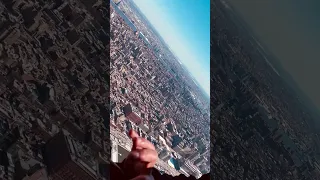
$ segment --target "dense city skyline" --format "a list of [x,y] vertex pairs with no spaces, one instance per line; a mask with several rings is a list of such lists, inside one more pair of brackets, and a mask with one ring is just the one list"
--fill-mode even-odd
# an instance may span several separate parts
[[5,180],[38,179],[46,180],[53,179],[65,180],[74,179],[81,179],[92,180],[109,178],[107,164],[110,163],[109,105],[109,79],[106,73],[110,70],[108,61],[109,41],[109,13],[107,2],[79,0],[69,1],[45,1],[41,0],[27,1],[12,1],[0,1],[0,119],[0,178]]
[[[305,77],[316,74],[317,63],[310,60],[315,55],[318,37],[313,30],[318,28],[314,15],[318,1],[311,0],[306,4],[293,0],[289,7],[285,2],[255,0],[258,6],[251,11],[239,10],[250,18],[245,21],[223,0],[206,1],[186,0],[133,0],[140,3],[140,9],[130,0],[110,0],[110,4],[99,0],[58,0],[54,1],[40,0],[0,0],[0,180],[69,180],[74,179],[99,180],[132,178],[127,167],[134,167],[126,157],[133,151],[139,151],[140,161],[144,154],[129,134],[132,129],[141,137],[152,143],[152,150],[158,157],[150,174],[156,179],[167,179],[165,175],[158,178],[155,173],[177,176],[181,175],[199,177],[210,174],[211,179],[267,180],[318,180],[320,176],[320,137],[318,119],[311,107],[301,100],[297,85],[289,73],[301,70],[295,76],[308,70]],[[307,65],[291,64],[287,60],[294,55],[305,61]],[[278,35],[280,40],[275,49],[267,50],[277,38],[262,39],[268,35]],[[284,20],[290,20],[287,25],[295,30],[282,36],[288,30],[283,27]],[[308,86],[305,90],[316,103],[317,98]],[[212,68],[209,73],[209,39],[210,43]],[[307,48],[308,56],[294,48]],[[270,20],[266,18],[272,7],[275,11]],[[294,9],[303,11],[303,16],[294,15]],[[309,46],[301,47],[307,44],[301,33],[311,42]],[[295,21],[303,21],[305,26],[296,26]],[[203,89],[212,93],[209,101]],[[265,19],[265,30],[259,20]],[[247,26],[251,23],[256,23],[254,29]],[[249,0],[244,3],[249,8],[251,4]],[[192,76],[196,78],[201,86],[194,82]],[[208,77],[214,86],[210,89]],[[211,38],[207,26],[211,26]],[[251,17],[254,12],[258,13],[257,17]],[[213,12],[209,21],[209,10]],[[288,8],[293,11],[279,11]],[[315,85],[318,79],[311,79]],[[237,4],[240,9],[245,6]],[[179,60],[184,61],[182,66]]]
[[311,100],[317,107],[320,111],[320,86],[316,83],[320,74],[319,75],[320,60],[320,36],[319,13],[318,9],[320,1],[315,0],[301,1],[297,0],[287,1],[282,1],[272,0],[268,1],[258,0],[247,0],[243,2],[236,0],[226,0],[242,17],[240,17],[244,20],[257,36],[262,43],[275,55],[283,67],[292,77],[299,87]]
[[112,152],[111,154],[113,162],[121,162],[125,156],[130,152],[131,140],[124,135],[132,128],[137,131],[140,135],[153,143],[159,155],[159,159],[156,165],[157,169],[171,175],[183,174],[198,177],[209,171],[209,159],[210,155],[208,134],[210,130],[209,123],[210,119],[209,110],[209,103],[201,87],[191,80],[190,74],[183,65],[180,64],[176,56],[168,46],[159,33],[136,5],[130,1],[116,1],[111,3],[111,34],[110,53],[111,57],[110,62],[110,83],[111,89],[110,96],[112,113],[110,119],[110,124],[112,144]]
[[[191,74],[208,95],[210,95],[210,0],[198,1],[189,0],[183,1],[174,1],[168,0],[154,1],[134,0],[134,2],[141,10],[171,49],[179,59],[187,68]],[[194,13],[189,13],[191,8]]]
[[[294,80],[280,65],[276,56],[261,44],[265,44],[251,29],[235,10],[223,0],[212,1],[213,14],[212,21],[212,41],[217,43],[212,43],[212,61],[215,65],[211,72],[212,82],[215,86],[211,101],[211,106],[215,107],[211,112],[212,120],[211,136],[212,150],[214,155],[211,159],[214,179],[296,179],[313,180],[318,179],[320,172],[319,159],[320,151],[319,134],[315,127],[315,122],[318,118],[314,116],[314,112],[298,97],[302,94],[297,89]],[[265,28],[275,25],[278,19],[270,19],[269,24]],[[252,12],[261,10],[254,7],[247,8]],[[264,8],[268,9],[267,4],[271,1],[265,1]],[[257,13],[253,19],[258,19],[261,14]],[[245,0],[244,5],[249,6],[250,2]],[[271,6],[276,9],[283,6]]]

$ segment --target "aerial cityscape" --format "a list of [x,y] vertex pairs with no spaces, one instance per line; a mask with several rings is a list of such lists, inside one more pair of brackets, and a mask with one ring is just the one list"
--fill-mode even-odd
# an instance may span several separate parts
[[0,5],[0,117],[0,180],[45,180],[50,179],[57,180],[82,179],[87,180],[108,179],[108,169],[104,167],[110,159],[109,106],[109,78],[108,74],[109,68],[109,49],[109,25],[107,24],[109,16],[108,4],[103,1],[72,0],[68,1],[56,0],[1,0]]
[[264,48],[230,4],[223,0],[216,0],[211,3],[212,18],[211,23],[211,63],[215,65],[211,69],[211,84],[215,84],[211,90],[211,146],[212,150],[211,163],[211,179],[256,179],[291,180],[295,179],[304,180],[317,180],[320,176],[320,141],[315,122],[319,118],[307,103],[303,95],[299,94],[289,75],[277,64],[277,59],[268,52]]
[[0,180],[108,180],[110,172],[106,165],[111,162],[122,162],[130,152],[133,142],[128,136],[128,130],[133,129],[142,137],[147,139],[155,146],[159,158],[155,166],[160,172],[175,176],[182,174],[197,177],[210,173],[212,179],[267,180],[318,180],[320,176],[320,151],[319,116],[314,107],[299,89],[290,75],[283,69],[278,60],[259,40],[231,5],[224,0],[211,0],[211,89],[210,100],[207,91],[175,52],[133,0],[66,0],[0,0]]
[[110,23],[111,27],[110,58],[110,101],[111,107],[110,128],[112,148],[111,153],[111,160],[114,162],[120,162],[129,154],[132,144],[127,134],[130,129],[136,130],[140,135],[153,143],[158,153],[159,157],[156,167],[160,172],[175,176],[181,174],[198,177],[210,171],[210,128],[210,101],[208,96],[204,91],[196,82],[185,67],[180,63],[176,56],[170,49],[159,34],[134,2],[130,1],[110,1]]

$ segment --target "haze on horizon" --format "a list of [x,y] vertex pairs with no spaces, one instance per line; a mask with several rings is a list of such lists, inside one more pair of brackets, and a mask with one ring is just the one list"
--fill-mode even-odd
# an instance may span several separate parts
[[277,57],[284,68],[293,78],[297,83],[300,88],[313,102],[318,108],[320,111],[320,85],[318,82],[318,77],[320,77],[320,17],[320,12],[318,8],[320,7],[320,0],[314,0],[303,1],[299,0],[251,0],[226,0],[242,17],[247,23],[263,44]]
[[[179,60],[187,69],[190,73],[192,77],[196,80],[198,85],[203,89],[207,96],[210,96],[210,0],[204,0],[199,1],[189,0],[178,1],[173,0],[132,0],[139,8],[166,43]],[[193,13],[189,13],[191,9]]]

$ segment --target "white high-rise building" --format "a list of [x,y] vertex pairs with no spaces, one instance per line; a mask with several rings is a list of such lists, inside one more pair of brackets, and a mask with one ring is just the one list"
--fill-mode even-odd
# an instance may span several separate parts
[[118,144],[114,142],[111,142],[112,146],[110,147],[112,147],[111,152],[111,161],[114,162],[118,163]]
[[171,155],[169,151],[165,149],[164,149],[160,152],[159,157],[159,158],[166,162],[167,161],[171,158]]

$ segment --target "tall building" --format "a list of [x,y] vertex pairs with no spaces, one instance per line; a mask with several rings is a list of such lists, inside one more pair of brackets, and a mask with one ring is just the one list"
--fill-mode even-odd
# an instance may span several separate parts
[[199,170],[196,166],[192,164],[193,163],[189,161],[185,161],[185,163],[181,166],[181,170],[182,169],[191,175],[197,178],[199,178],[201,176],[201,172]]
[[47,167],[49,175],[51,176],[53,180],[68,180],[72,179],[87,180],[94,180],[98,178],[98,173],[97,162],[93,159],[94,155],[90,151],[89,149],[80,143],[75,141],[72,137],[68,135],[66,131],[62,130],[61,132],[56,135],[50,140],[46,143],[44,150],[44,157]]
[[164,149],[160,152],[159,157],[159,158],[163,160],[165,162],[166,162],[171,158],[171,154],[168,150]]
[[116,162],[118,162],[118,144],[114,142],[111,142],[111,148],[112,146],[111,153],[111,161]]
[[199,152],[195,152],[195,153],[189,156],[188,159],[190,162],[194,162],[198,159],[200,158],[200,153]]
[[138,126],[142,129],[141,130],[145,132],[145,133],[149,131],[149,128],[147,124],[142,124],[142,123]]
[[182,144],[183,143],[183,139],[178,135],[174,135],[173,137],[172,135],[172,148],[176,147],[177,146]]
[[135,107],[134,108],[131,104],[127,104],[127,105],[123,107],[123,110],[125,115],[127,119],[131,121],[137,125],[140,125],[142,121],[140,116],[138,112]]
[[180,154],[183,153],[185,143],[184,145],[184,143],[180,143],[180,144],[176,146],[173,148],[172,149],[176,152]]
[[47,176],[47,172],[46,172],[45,168],[43,168],[35,172],[26,179],[30,180],[49,180]]
[[113,2],[117,5],[118,5],[123,1],[121,0],[113,0]]
[[[14,179],[24,179],[28,175],[30,180],[42,178],[43,180],[48,179],[46,173],[45,169],[43,168],[43,164],[39,161],[31,157],[29,157],[28,153],[25,152],[21,149],[19,149],[19,145],[16,145],[12,146],[8,152],[10,152],[10,160],[13,162],[14,166]],[[43,173],[41,173],[41,168],[42,170]]]
[[4,151],[0,150],[0,179],[14,180],[12,179],[14,179],[15,167],[12,159],[10,154]]
[[130,145],[128,144],[127,144],[124,146],[118,145],[117,149],[118,151],[118,155],[117,153],[118,157],[117,159],[118,161],[116,162],[123,162],[125,158],[129,155],[130,151],[131,150],[127,150],[130,149]]
[[207,157],[208,156],[209,158],[210,154],[210,149],[205,149],[204,152],[201,153],[201,156],[203,156]]
[[198,167],[206,162],[208,160],[206,158],[202,156],[203,157],[201,157],[198,159],[194,161],[194,164]]

